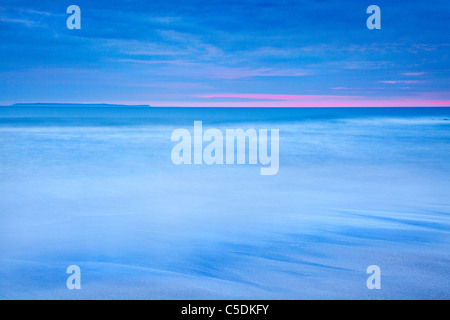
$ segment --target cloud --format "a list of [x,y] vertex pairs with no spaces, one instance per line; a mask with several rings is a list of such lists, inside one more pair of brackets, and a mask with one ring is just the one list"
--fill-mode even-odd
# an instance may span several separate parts
[[169,16],[153,16],[148,18],[148,20],[152,22],[164,24],[170,24],[176,22],[178,22],[182,20],[181,17]]
[[134,59],[120,58],[115,60],[116,62],[149,65],[163,65],[174,66],[173,68],[160,70],[153,69],[152,72],[167,76],[179,76],[197,78],[220,79],[232,80],[243,79],[248,79],[258,77],[304,77],[312,74],[311,72],[299,69],[287,69],[265,68],[255,68],[233,67],[204,63],[199,63],[188,60],[169,59],[165,60],[157,59]]
[[34,15],[39,15],[50,16],[51,14],[50,12],[35,10],[28,8],[19,8],[18,11],[29,14]]
[[414,80],[388,80],[384,81],[379,81],[380,83],[391,84],[416,84],[421,82],[422,81]]
[[6,23],[17,23],[25,25],[27,27],[36,27],[40,25],[33,20],[16,18],[11,18],[4,16],[0,16],[0,21]]
[[450,100],[430,100],[402,99],[398,99],[393,99],[373,100],[373,99],[349,101],[324,101],[320,100],[304,101],[286,101],[282,102],[268,101],[229,101],[225,102],[209,101],[188,101],[184,100],[180,101],[151,101],[149,104],[153,106],[158,106],[162,107],[166,106],[177,107],[268,107],[272,108],[281,107],[290,107],[294,108],[307,107],[450,107]]
[[376,60],[364,61],[351,61],[345,60],[343,61],[334,61],[326,62],[326,65],[332,70],[342,69],[347,70],[374,70],[387,69],[393,66],[393,62],[389,61]]
[[317,99],[325,99],[323,98],[332,99],[352,98],[349,96],[327,95],[301,95],[279,94],[256,94],[234,93],[212,93],[208,94],[201,94],[195,96],[202,98],[233,98],[246,99],[269,100],[290,100]]
[[29,8],[17,8],[8,10],[4,8],[0,8],[0,22],[20,24],[24,25],[29,28],[36,27],[43,27],[47,25],[43,22],[45,18],[47,18],[52,14],[49,12],[36,10]]
[[425,72],[405,72],[407,73],[403,73],[403,75],[408,76],[420,76],[425,74]]
[[229,79],[227,80],[238,79],[250,78],[259,77],[302,77],[307,76],[311,74],[311,72],[303,70],[297,69],[287,69],[265,68],[250,68],[232,67],[209,65],[207,65],[202,68],[193,71],[193,75],[219,79]]

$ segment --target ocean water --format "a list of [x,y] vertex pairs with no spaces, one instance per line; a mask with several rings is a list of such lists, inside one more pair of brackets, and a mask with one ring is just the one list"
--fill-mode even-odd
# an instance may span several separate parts
[[[0,108],[0,299],[390,299],[450,299],[450,108],[219,109],[126,107],[22,106]],[[259,165],[174,165],[171,160],[171,134],[177,127],[192,130],[194,120],[202,120],[204,128],[280,129],[280,169],[276,176],[260,176]],[[66,269],[70,264],[81,267],[81,290],[68,290]],[[381,290],[369,290],[366,284],[370,264],[381,268]]]

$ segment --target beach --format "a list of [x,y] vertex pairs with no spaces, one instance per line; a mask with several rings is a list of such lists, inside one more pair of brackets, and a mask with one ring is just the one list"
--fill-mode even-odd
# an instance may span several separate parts
[[[12,106],[0,108],[0,299],[449,299],[450,233],[450,108],[190,108],[39,106]],[[259,165],[175,165],[171,160],[171,133],[180,127],[192,130],[194,121],[202,121],[204,128],[279,129],[279,169],[276,175],[260,176]],[[77,264],[81,270],[82,290],[68,290],[66,268]],[[375,264],[381,268],[381,290],[368,290],[366,268]]]

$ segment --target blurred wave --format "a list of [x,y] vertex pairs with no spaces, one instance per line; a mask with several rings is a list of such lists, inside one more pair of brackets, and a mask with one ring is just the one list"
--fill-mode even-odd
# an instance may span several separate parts
[[[134,298],[167,299],[302,299],[306,298],[379,299],[389,298],[416,299],[450,298],[450,236],[450,108],[249,109],[91,108],[0,107],[0,298],[63,299]],[[253,165],[237,166],[174,166],[170,160],[172,130],[182,127],[192,130],[193,120],[202,120],[205,128],[280,128],[280,172],[274,176],[260,176],[258,167]],[[68,291],[65,286],[67,265],[78,264],[82,271],[82,290]],[[382,273],[382,291],[366,289],[366,267],[373,264],[380,266]]]

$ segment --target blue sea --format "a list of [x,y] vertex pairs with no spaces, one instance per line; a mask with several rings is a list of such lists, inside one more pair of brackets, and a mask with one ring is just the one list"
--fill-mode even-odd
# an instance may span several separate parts
[[[450,108],[310,108],[296,109],[170,108],[54,105],[0,107],[0,299],[450,299]],[[192,129],[195,120],[203,121],[203,128],[280,129],[280,165],[278,175],[260,176],[259,165],[174,165],[171,160],[171,133],[178,128]],[[81,270],[81,290],[68,290],[66,268],[77,264]],[[366,285],[369,265],[378,265],[381,271],[381,290],[369,290]]]

